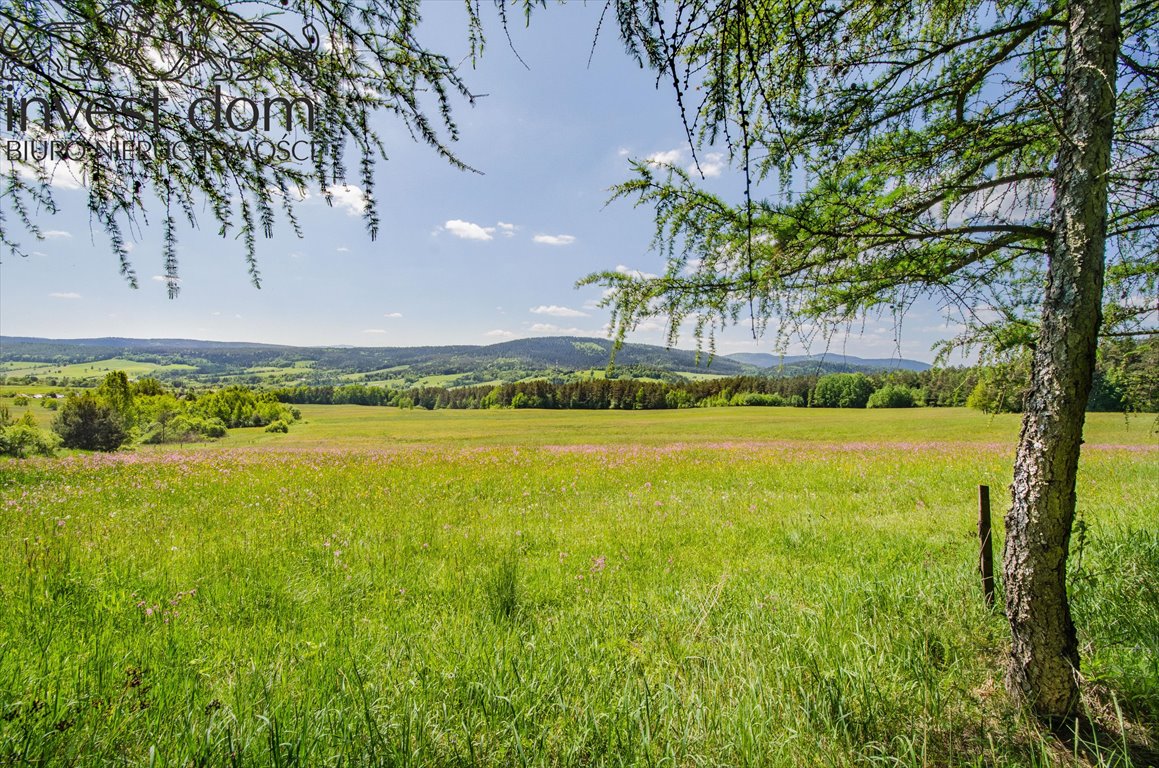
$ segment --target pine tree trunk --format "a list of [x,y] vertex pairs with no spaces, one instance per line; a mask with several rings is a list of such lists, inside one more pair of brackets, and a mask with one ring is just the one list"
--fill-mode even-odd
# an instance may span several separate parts
[[1069,21],[1062,110],[1062,136],[1054,184],[1053,229],[1040,333],[1033,359],[1031,386],[1025,407],[1012,487],[1013,504],[1006,518],[1006,539],[1003,562],[1007,614],[1012,628],[1012,645],[1007,676],[1007,689],[1045,718],[1061,718],[1073,713],[1078,702],[1079,653],[1066,593],[1066,565],[1075,504],[1075,484],[1085,407],[1090,390],[1101,315],[1107,210],[1107,182],[1115,103],[1115,76],[1119,42],[1119,0],[1079,0],[1068,3]]

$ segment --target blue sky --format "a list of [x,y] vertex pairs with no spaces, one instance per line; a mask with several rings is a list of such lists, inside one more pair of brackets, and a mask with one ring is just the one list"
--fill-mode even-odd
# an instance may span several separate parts
[[[142,287],[133,291],[124,284],[101,230],[91,230],[82,189],[57,189],[60,214],[37,217],[48,238],[40,243],[21,237],[30,258],[5,257],[0,265],[0,330],[4,335],[171,337],[313,345],[397,346],[427,344],[479,344],[540,335],[603,336],[608,312],[594,308],[599,288],[574,289],[575,281],[589,272],[620,267],[661,272],[663,259],[649,249],[653,228],[649,212],[622,201],[605,206],[610,186],[628,177],[628,159],[655,156],[683,164],[692,162],[672,96],[624,53],[609,18],[589,67],[588,59],[601,5],[572,4],[539,11],[526,31],[520,18],[511,26],[515,47],[531,71],[523,67],[494,23],[489,23],[486,53],[466,78],[475,93],[488,94],[473,107],[459,103],[456,113],[462,137],[454,149],[481,174],[456,171],[384,116],[379,124],[390,158],[379,165],[377,182],[382,225],[378,240],[371,242],[356,211],[357,194],[341,195],[332,209],[315,196],[299,206],[306,237],[298,240],[284,224],[258,251],[264,286],[258,291],[248,283],[241,242],[185,227],[180,233],[181,295],[170,301],[162,280],[160,228],[142,230],[132,252]],[[899,341],[890,318],[868,318],[831,342],[830,349],[860,356],[901,356],[930,360],[930,344],[953,333],[936,306],[919,304],[907,316]],[[426,40],[432,48],[467,55],[467,41],[460,2],[433,2],[424,7]],[[772,351],[773,337],[754,342],[744,321],[719,337],[720,352]],[[711,190],[737,199],[743,187],[739,176],[709,161]],[[663,344],[659,324],[644,324],[629,340]],[[678,345],[691,348],[695,341],[685,334]]]

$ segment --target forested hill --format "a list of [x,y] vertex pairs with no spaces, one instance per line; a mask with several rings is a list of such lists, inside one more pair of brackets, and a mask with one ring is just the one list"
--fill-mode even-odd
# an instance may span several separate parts
[[847,370],[851,372],[862,370],[880,371],[901,370],[924,371],[932,367],[929,363],[903,358],[862,358],[841,353],[827,352],[819,355],[792,355],[780,356],[769,353],[737,353],[727,356],[731,359],[761,368],[776,368],[784,366],[791,366],[795,367],[824,365],[832,369]]
[[[464,345],[409,347],[299,347],[241,342],[225,342],[178,339],[140,339],[120,338],[58,339],[0,336],[0,372],[12,378],[31,375],[81,378],[102,375],[105,361],[137,361],[147,373],[164,378],[215,383],[229,380],[250,383],[333,383],[337,381],[400,384],[429,384],[436,376],[440,385],[461,385],[494,381],[517,381],[535,376],[556,377],[592,375],[607,368],[613,342],[596,338],[552,337],[513,340],[485,346]],[[772,355],[710,357],[691,351],[628,342],[616,355],[615,375],[664,379],[703,375],[792,375],[834,372],[929,368],[926,364],[907,360],[869,360],[833,355],[823,358],[779,358]]]

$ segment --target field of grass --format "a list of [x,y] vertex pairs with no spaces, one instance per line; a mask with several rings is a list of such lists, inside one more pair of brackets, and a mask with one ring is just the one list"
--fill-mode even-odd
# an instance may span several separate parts
[[62,376],[79,379],[103,379],[107,373],[118,370],[123,371],[131,378],[135,378],[161,372],[195,371],[197,367],[184,364],[172,364],[168,365],[117,358],[101,360],[60,366],[49,363],[28,363],[16,361],[0,362],[0,374],[8,376]]
[[[705,445],[745,442],[818,442],[873,446],[893,444],[970,443],[1003,450],[1013,457],[1021,416],[1014,414],[990,416],[970,408],[951,409],[859,410],[742,407],[636,411],[519,410],[411,410],[350,405],[336,406],[300,406],[303,418],[287,435],[271,435],[259,429],[233,431],[220,447],[260,444],[293,447],[377,448],[382,446],[439,444],[452,446],[618,444],[663,445],[678,443]],[[1088,415],[1084,437],[1087,445],[1159,447],[1159,422],[1154,414],[1132,415],[1097,413]]]
[[308,408],[286,436],[241,429],[210,446],[0,463],[0,765],[556,765],[771,766],[920,765],[1151,765],[1159,733],[1159,457],[1154,418],[1093,415],[1086,432],[1071,586],[1087,695],[1101,727],[1077,742],[1058,740],[1018,713],[1002,689],[1001,664],[1007,629],[1002,615],[983,606],[975,572],[974,496],[979,482],[992,486],[1000,521],[1018,420],[966,411],[854,412],[745,408],[663,412],[430,412],[336,406]]

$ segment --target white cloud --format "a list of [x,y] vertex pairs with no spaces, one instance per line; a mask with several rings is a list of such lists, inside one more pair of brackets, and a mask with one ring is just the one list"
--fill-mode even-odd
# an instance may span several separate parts
[[534,314],[539,314],[548,315],[556,317],[588,317],[587,313],[563,306],[551,305],[541,305],[528,310]]
[[489,338],[510,339],[515,337],[514,333],[506,330],[498,329],[486,331],[483,335]]
[[645,158],[646,162],[653,165],[674,165],[680,162],[683,154],[680,148],[671,150],[656,152],[649,155]]
[[[709,178],[719,177],[727,166],[724,153],[709,153],[700,160],[699,167],[699,171],[704,177]],[[687,169],[694,174],[697,171],[695,163]]]
[[336,251],[340,253],[344,253],[349,252],[349,248],[344,246],[340,246],[336,248]]
[[500,221],[496,225],[505,237],[513,237],[518,227],[513,224]]
[[477,224],[461,220],[448,220],[444,225],[444,229],[453,235],[462,239],[488,241],[493,239],[494,227],[483,227]]
[[398,312],[391,312],[389,313],[384,313],[384,318],[397,319],[403,317],[402,313]]
[[630,154],[630,150],[624,147],[618,148],[617,155],[620,157],[626,157]]
[[555,246],[562,246],[569,245],[574,242],[576,238],[574,236],[565,234],[559,235],[541,235],[534,235],[533,241],[537,243]]
[[388,332],[384,329],[364,329],[361,333],[368,334],[385,334]]
[[[66,159],[56,163],[51,167],[41,166],[48,174],[50,186],[58,189],[75,190],[82,189],[85,176],[83,168],[78,162]],[[38,173],[25,164],[9,163],[15,166],[19,175],[26,180],[33,182],[39,182]]]
[[47,295],[52,298],[65,299],[78,299],[82,298],[80,294],[75,292],[53,292]]
[[345,209],[348,214],[353,216],[363,213],[366,208],[366,203],[363,197],[363,192],[359,187],[351,185],[329,186],[328,191],[332,199],[331,203]]
[[47,230],[42,233],[45,239],[59,239],[70,238],[73,236],[70,232],[62,230]]
[[633,277],[643,279],[657,279],[659,275],[632,269],[622,264],[616,266],[615,271]]

